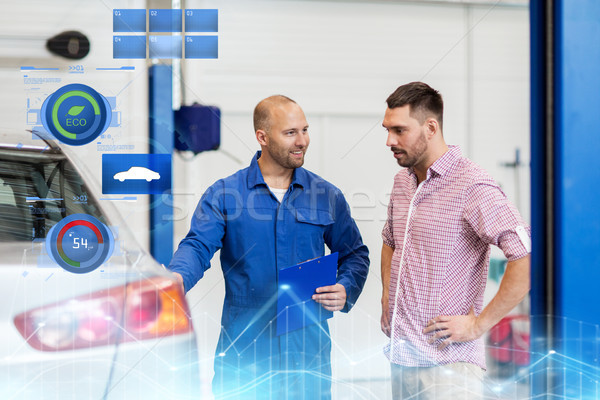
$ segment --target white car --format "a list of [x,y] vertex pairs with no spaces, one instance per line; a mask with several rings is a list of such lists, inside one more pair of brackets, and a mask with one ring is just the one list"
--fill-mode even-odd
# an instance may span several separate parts
[[[31,140],[31,134],[10,135],[0,134],[0,294],[0,399],[196,399],[200,392],[197,346],[187,303],[181,288],[171,274],[140,248],[117,213],[98,201],[90,189],[91,176],[81,169],[67,148],[61,150],[55,141]],[[109,227],[118,226],[118,234],[112,255],[105,264],[91,272],[78,274],[69,272],[52,261],[45,251],[45,239],[50,228],[67,216],[79,213],[91,215]]]
[[153,180],[160,180],[160,174],[147,168],[143,167],[133,166],[129,170],[116,173],[113,177],[116,180],[123,182],[126,180],[145,180],[149,182]]

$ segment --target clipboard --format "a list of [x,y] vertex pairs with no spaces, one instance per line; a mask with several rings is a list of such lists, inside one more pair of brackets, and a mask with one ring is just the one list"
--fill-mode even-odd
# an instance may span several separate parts
[[322,305],[311,299],[317,287],[333,285],[336,283],[338,260],[338,252],[311,260],[279,270],[279,279],[277,305],[277,336],[281,335],[327,319],[333,317],[333,312],[324,309]]

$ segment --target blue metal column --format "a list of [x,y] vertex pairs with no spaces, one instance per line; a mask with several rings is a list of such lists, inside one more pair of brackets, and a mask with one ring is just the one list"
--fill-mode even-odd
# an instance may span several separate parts
[[600,2],[596,0],[531,0],[531,76],[532,204],[533,249],[532,260],[532,398],[600,399],[600,309],[598,297],[600,289],[600,211],[597,198],[600,175]]
[[[164,65],[154,65],[149,68],[149,134],[150,140],[149,153],[154,154],[172,154],[174,143],[174,115],[172,107],[172,71],[170,66]],[[153,256],[158,262],[166,266],[170,263],[173,253],[173,225],[172,194],[170,190],[162,194],[150,195],[150,249]]]
[[537,398],[548,391],[547,371],[550,364],[547,356],[551,346],[552,328],[548,315],[553,313],[552,293],[553,249],[551,236],[553,219],[552,210],[553,196],[552,192],[553,180],[552,167],[549,163],[552,159],[553,130],[552,113],[550,109],[552,94],[551,78],[552,74],[552,65],[548,65],[547,61],[553,59],[547,55],[552,53],[552,43],[546,40],[551,33],[550,22],[552,5],[543,0],[530,0],[530,48],[531,60],[530,64],[531,140],[531,213],[532,235],[531,282],[531,363],[532,367],[530,372],[531,398]]
[[562,389],[559,395],[582,399],[599,397],[600,345],[600,334],[597,329],[600,322],[599,295],[600,291],[600,208],[598,199],[600,178],[600,2],[596,0],[555,0],[555,99],[554,106],[556,139],[554,164],[556,180],[555,202],[556,224],[555,236],[556,260],[555,298],[557,321],[555,336],[557,351],[568,357],[566,371],[558,383]]

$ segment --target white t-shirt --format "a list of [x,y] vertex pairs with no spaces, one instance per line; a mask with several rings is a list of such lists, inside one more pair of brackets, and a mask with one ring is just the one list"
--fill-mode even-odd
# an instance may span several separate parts
[[269,186],[269,188],[271,191],[273,193],[280,203],[282,202],[284,196],[288,189],[284,189],[274,188]]

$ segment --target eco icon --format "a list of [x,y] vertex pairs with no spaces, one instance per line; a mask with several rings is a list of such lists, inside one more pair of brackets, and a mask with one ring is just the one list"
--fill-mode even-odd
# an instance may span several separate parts
[[69,84],[61,88],[52,94],[44,101],[40,114],[44,128],[58,140],[69,145],[83,145],[93,141],[110,126],[112,112],[108,101],[100,94],[91,87],[81,84]]

